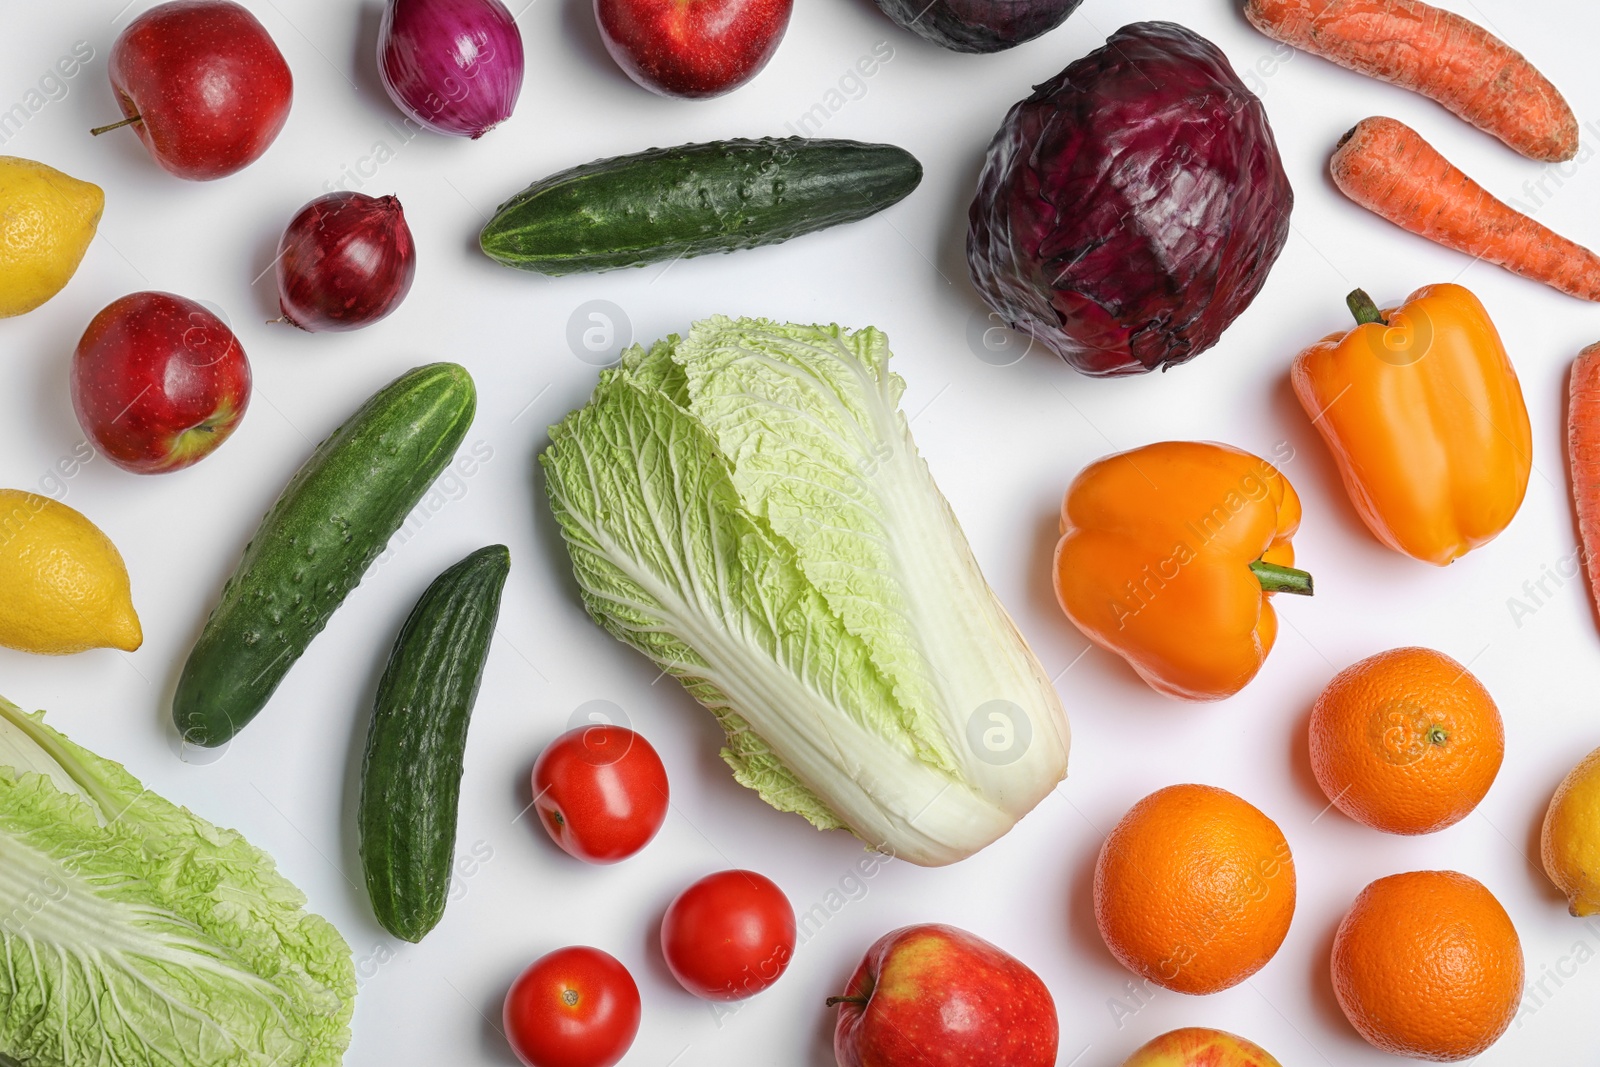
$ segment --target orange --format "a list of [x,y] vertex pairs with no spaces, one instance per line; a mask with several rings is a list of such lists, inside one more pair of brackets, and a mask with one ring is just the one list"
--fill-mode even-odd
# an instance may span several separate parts
[[1524,965],[1520,942],[1508,914],[1488,889],[1471,877],[1452,871],[1420,871],[1375,880],[1359,896],[1339,926],[1333,944],[1331,967],[1336,998],[1350,1022],[1368,1042],[1387,1053],[1449,1063],[1475,1057],[1491,1046],[1511,1024],[1523,993]]
[[1360,661],[1337,674],[1317,700],[1310,719],[1310,753],[1314,776],[1331,802],[1352,819],[1379,830],[1399,834],[1429,834],[1462,820],[1483,799],[1498,773],[1504,753],[1504,731],[1499,711],[1486,689],[1463,665],[1434,650],[1413,647],[1390,650]]
[[1296,898],[1295,872],[1289,846],[1276,824],[1251,804],[1220,788],[1192,784],[1171,786],[1151,794],[1132,807],[1102,845],[1095,872],[1094,905],[1100,932],[1112,954],[1128,969],[1165,988],[1189,994],[1208,994],[1231,987],[1258,971],[1279,950],[1290,925]]

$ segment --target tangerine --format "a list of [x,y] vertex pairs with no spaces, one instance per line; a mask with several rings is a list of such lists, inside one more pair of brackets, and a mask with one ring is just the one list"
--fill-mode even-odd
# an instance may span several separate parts
[[1295,870],[1287,842],[1275,823],[1251,804],[1224,789],[1187,783],[1159,790],[1135,804],[1103,843],[1095,870],[1094,905],[1100,932],[1112,954],[1126,967],[1159,986],[1189,994],[1208,994],[1234,986],[1266,965],[1282,944],[1292,919],[1296,895]]

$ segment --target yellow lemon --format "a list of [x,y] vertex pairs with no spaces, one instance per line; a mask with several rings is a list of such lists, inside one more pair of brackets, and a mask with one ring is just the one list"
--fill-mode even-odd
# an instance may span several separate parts
[[40,495],[15,490],[0,490],[0,617],[0,645],[34,653],[60,655],[108,646],[130,652],[142,644],[142,631],[131,600],[128,574],[120,553],[104,533],[76,510]]
[[73,178],[44,164],[16,157],[0,156],[0,318],[21,315],[45,303],[65,286],[76,271],[95,232],[104,207],[104,192],[96,185]]
[[1588,916],[1600,912],[1600,748],[1584,758],[1565,778],[1556,791],[1545,816],[1541,838],[1542,859],[1547,875],[1568,896],[1570,912],[1575,916]]

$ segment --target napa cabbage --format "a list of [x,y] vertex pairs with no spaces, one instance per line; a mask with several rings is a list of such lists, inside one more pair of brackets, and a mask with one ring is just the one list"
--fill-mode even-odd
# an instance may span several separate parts
[[147,790],[124,768],[76,745],[42,721],[0,698],[0,1063],[29,1067],[155,1067],[333,1067],[348,1044],[355,985],[351,950],[330,923],[305,911],[306,897],[278,873],[271,858],[231,830],[220,829]]
[[722,754],[737,779],[778,809],[801,814],[821,829],[847,828],[871,847],[927,866],[955,862],[997,840],[1065,776],[1070,731],[1055,689],[982,575],[952,511],[918,452],[899,402],[904,389],[882,332],[716,317],[650,347],[630,348],[618,367],[605,371],[589,403],[552,428],[552,444],[540,455],[549,494],[587,610],[605,629],[670,672],[719,719],[727,738]]

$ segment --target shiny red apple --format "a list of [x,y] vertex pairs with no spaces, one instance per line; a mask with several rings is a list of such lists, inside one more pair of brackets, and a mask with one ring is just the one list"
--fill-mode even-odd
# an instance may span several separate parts
[[787,28],[794,0],[595,0],[596,19],[608,53],[635,82],[654,92],[671,97],[705,98],[724,94],[754,77],[770,60]]
[[1281,1067],[1279,1061],[1254,1043],[1224,1031],[1200,1027],[1189,1027],[1168,1032],[1153,1039],[1138,1049],[1123,1063],[1123,1067]]
[[175,0],[154,7],[133,20],[113,44],[108,71],[125,121],[94,130],[95,134],[130,125],[158,164],[169,172],[189,180],[210,180],[234,173],[262,156],[286,123],[293,95],[292,76],[285,60],[261,23],[245,8],[231,0]]
[[931,924],[896,929],[875,942],[849,982],[845,995],[827,1001],[840,1009],[833,1042],[840,1067],[1055,1067],[1059,1035],[1053,998],[1037,975],[1014,957],[982,939],[954,927]]
[[94,447],[122,469],[143,474],[162,473],[188,467],[211,453],[229,437],[244,415],[251,395],[251,370],[245,353],[230,329],[203,305],[167,292],[137,292],[114,301],[94,317],[77,345],[71,368],[71,395],[80,424]]

